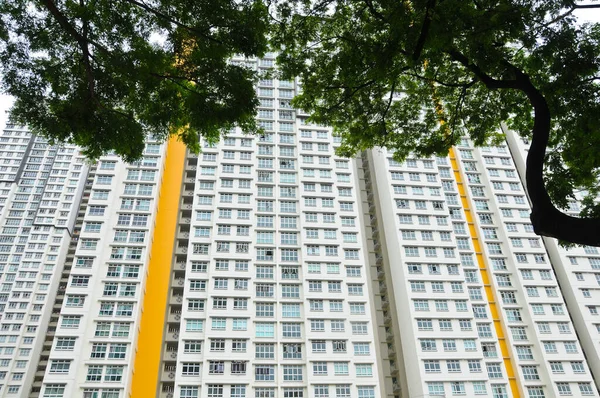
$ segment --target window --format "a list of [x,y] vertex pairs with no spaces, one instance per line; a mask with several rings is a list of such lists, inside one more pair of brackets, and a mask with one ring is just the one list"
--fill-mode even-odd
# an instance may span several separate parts
[[62,317],[61,328],[66,329],[76,329],[79,327],[80,321],[81,316],[75,315],[65,315]]
[[557,350],[556,344],[557,343],[548,341],[543,343],[544,344],[544,348],[546,353],[555,353],[559,352]]
[[208,397],[211,398],[222,398],[223,396],[223,385],[215,385],[209,384],[207,385],[207,389]]
[[49,373],[58,374],[64,374],[69,373],[70,368],[71,360],[67,359],[54,359],[56,360],[51,360],[50,363]]
[[417,319],[417,326],[419,331],[431,331],[433,330],[432,321],[431,319]]
[[283,358],[286,359],[301,359],[302,357],[302,345],[300,344],[283,344],[282,348],[283,352]]
[[71,351],[73,350],[75,345],[76,339],[75,337],[58,337],[56,340],[55,350],[60,351]]
[[108,355],[109,360],[110,359],[125,359],[126,355],[127,348],[127,344],[119,343],[112,343]]
[[453,373],[461,372],[460,363],[458,360],[447,360],[447,366],[448,372],[455,372]]
[[576,373],[581,374],[586,373],[586,371],[583,362],[575,361],[576,362],[571,362],[571,366],[573,373]]
[[255,398],[275,398],[275,390],[274,388],[266,387],[256,387],[254,388],[255,392]]
[[437,396],[446,397],[443,383],[439,382],[431,382],[427,383],[429,395],[432,397],[439,397]]
[[325,321],[321,319],[313,319],[310,321],[311,327],[311,331],[314,332],[324,332],[325,330]]
[[[65,388],[66,384],[47,384],[44,388],[43,398],[61,398],[64,396]],[[10,394],[10,389],[9,392]]]
[[315,353],[319,353],[326,352],[326,344],[324,340],[313,340],[311,343],[312,352]]
[[274,365],[256,365],[255,368],[255,380],[258,381],[274,381],[275,373],[275,369]]
[[234,298],[234,310],[246,310],[248,306],[248,299],[246,298]]
[[452,393],[454,395],[465,395],[466,391],[465,392],[465,387],[464,382],[453,382],[451,383]]
[[527,380],[539,380],[539,375],[536,366],[522,366],[522,370],[524,379]]
[[425,360],[424,363],[424,368],[426,373],[437,373],[441,372],[440,364],[439,361],[435,360]]
[[334,362],[334,374],[337,375],[348,375],[349,373],[348,363],[346,362]]
[[300,304],[289,304],[286,303],[282,304],[282,317],[287,318],[291,318],[289,317],[295,318],[300,317]]
[[521,360],[533,360],[533,354],[531,348],[528,346],[516,346],[517,350],[518,358]]
[[566,395],[570,396],[572,393],[569,383],[561,382],[557,382],[559,383],[556,383],[557,390],[559,391],[559,395],[563,396]]
[[124,367],[125,366],[106,366],[106,369],[104,377],[104,381],[107,382],[117,382],[121,381],[123,373]]
[[415,311],[429,311],[429,304],[427,300],[414,300],[413,302]]
[[274,354],[275,347],[274,344],[262,344],[260,343],[255,345],[255,358],[258,359],[274,359],[275,355]]
[[[354,355],[369,355],[370,353],[370,344],[368,343],[354,343]],[[334,346],[334,352],[335,350],[335,344]]]
[[203,320],[197,319],[187,319],[186,322],[186,331],[195,332],[202,332],[203,330]]
[[436,342],[434,339],[422,339],[420,342],[421,347],[422,351],[428,352],[437,351],[437,347]]
[[[180,389],[180,397],[183,398],[198,398],[199,396],[199,390],[197,386],[181,386]],[[98,397],[94,397],[92,398],[96,398]]]
[[314,394],[315,398],[328,398],[329,396],[329,386],[327,385],[314,385]]
[[503,377],[501,363],[489,363],[487,364],[486,364],[488,376],[490,378],[501,378]]
[[594,393],[591,383],[578,383],[578,386],[580,391],[582,395],[590,396],[594,395]]
[[186,340],[188,341],[184,341],[184,353],[201,353],[201,341],[193,340]]
[[266,323],[263,322],[259,323],[255,323],[255,337],[259,338],[260,337],[270,337],[270,338],[274,337],[275,330],[275,326],[274,323]]
[[183,364],[182,362],[182,373],[181,371],[182,376],[199,376],[200,374],[200,363],[188,363],[184,362]]
[[481,364],[480,360],[468,360],[468,364],[469,370],[471,373],[479,373],[482,371]]
[[564,373],[564,369],[562,363],[563,362],[550,362],[550,366],[552,373],[557,374],[562,374]]
[[[233,398],[244,398],[246,395],[246,386],[244,385],[231,385],[230,392],[230,397]],[[233,372],[233,367],[234,363],[232,363],[232,374]],[[245,368],[245,364],[244,362],[244,366]]]
[[284,381],[301,381],[303,380],[303,376],[302,367],[301,365],[284,365],[283,368],[283,377]]
[[235,339],[233,340],[232,341],[232,352],[246,352],[247,345],[247,341],[244,339]]
[[234,318],[233,321],[233,325],[232,330],[237,331],[243,331],[247,330],[247,319],[245,318]]
[[348,292],[349,295],[356,296],[362,296],[363,294],[363,285],[361,284],[347,284]]

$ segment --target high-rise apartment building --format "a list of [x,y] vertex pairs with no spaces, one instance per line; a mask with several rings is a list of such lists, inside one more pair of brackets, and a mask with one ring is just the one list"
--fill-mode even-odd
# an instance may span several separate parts
[[[528,397],[597,396],[598,329],[594,323],[594,293],[599,287],[593,270],[598,258],[588,254],[597,253],[596,248],[574,249],[567,255],[577,261],[566,262],[566,253],[553,242],[535,235],[529,220],[530,209],[527,197],[519,178],[525,145],[508,131],[510,144],[492,148],[474,148],[466,141],[450,151],[449,157],[430,159],[410,159],[399,165],[386,151],[373,151],[363,154],[365,173],[365,192],[368,196],[376,253],[381,256],[378,271],[382,281],[383,311],[390,320],[390,337],[402,353],[397,359],[403,364],[399,375],[407,387],[408,396],[457,396]],[[581,263],[581,273],[572,265]]]
[[[331,398],[518,397],[598,396],[600,324],[600,256],[595,248],[566,249],[531,232],[528,200],[521,181],[527,144],[507,131],[507,144],[496,148],[474,148],[466,140],[446,157],[395,162],[389,150],[370,150],[351,160],[334,155],[339,142],[327,127],[310,124],[302,112],[291,107],[290,100],[300,88],[296,82],[265,79],[258,83],[260,137],[232,131],[217,146],[204,145],[201,155],[192,155],[175,139],[163,144],[149,140],[142,161],[128,165],[111,155],[89,165],[74,146],[54,147],[18,126],[8,125],[0,139],[0,397],[171,398]],[[255,68],[273,68],[273,59],[267,59],[239,61]]]

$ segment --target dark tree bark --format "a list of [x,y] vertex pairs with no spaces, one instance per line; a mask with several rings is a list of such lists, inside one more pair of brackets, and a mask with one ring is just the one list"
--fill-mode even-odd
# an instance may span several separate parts
[[600,220],[596,218],[580,218],[567,215],[554,206],[546,190],[543,178],[545,155],[549,138],[551,115],[545,98],[539,90],[534,87],[527,75],[515,69],[520,86],[519,89],[525,93],[534,109],[534,122],[532,140],[529,150],[526,163],[526,184],[532,207],[532,212],[530,217],[534,230],[538,235],[550,237],[578,244],[593,246],[600,246]]
[[577,244],[593,246],[600,246],[600,218],[584,218],[569,216],[555,207],[546,189],[543,178],[546,149],[548,145],[551,125],[551,113],[544,95],[534,86],[529,77],[519,69],[507,62],[507,67],[516,77],[512,80],[498,80],[491,77],[481,70],[477,65],[471,64],[465,55],[455,50],[451,50],[447,52],[453,59],[472,71],[477,78],[490,89],[515,89],[521,91],[526,95],[534,109],[534,124],[532,132],[532,139],[526,162],[526,185],[532,208],[532,212],[530,217],[535,233],[542,236],[550,237]]

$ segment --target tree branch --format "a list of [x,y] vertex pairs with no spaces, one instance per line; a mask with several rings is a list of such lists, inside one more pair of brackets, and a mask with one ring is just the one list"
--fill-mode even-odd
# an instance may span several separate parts
[[51,0],[43,0],[43,3],[52,15],[66,32],[75,39],[82,52],[83,57],[82,58],[86,72],[86,76],[89,94],[92,100],[96,100],[95,89],[95,80],[94,78],[90,60],[90,54],[88,46],[87,31],[87,23],[84,21],[84,35],[80,34],[61,11],[57,7],[55,3]]
[[456,122],[461,116],[462,107],[466,98],[467,90],[470,87],[475,83],[475,79],[471,84],[462,86],[461,92],[458,99],[456,103],[454,112],[456,116],[452,119],[451,130],[452,131],[454,131],[456,124]]
[[573,13],[576,9],[576,7],[573,7],[561,15],[559,15],[548,22],[541,25],[541,27],[548,27],[548,26],[561,20]]
[[178,21],[174,18],[169,15],[164,13],[149,6],[142,1],[130,0],[121,0],[134,5],[138,7],[155,15],[156,16],[181,28],[198,35],[208,40],[219,44],[223,44],[223,42],[202,31],[184,24]]
[[432,21],[433,9],[436,5],[436,0],[428,0],[426,5],[425,14],[419,37],[415,46],[415,49],[412,56],[413,60],[416,61],[419,59],[425,44],[429,31],[430,26]]
[[[358,91],[375,83],[376,83],[376,81],[372,79],[371,79],[360,85],[355,87],[352,87],[352,92],[348,93],[349,94],[344,93],[342,99],[335,104],[327,108],[326,109],[327,112],[340,107],[342,104],[354,96]],[[347,87],[343,90],[347,90],[351,88],[350,87]]]
[[378,19],[386,23],[388,22],[384,15],[377,11],[373,4],[371,0],[365,0],[365,2],[368,8],[372,15],[376,17]]
[[468,88],[474,85],[479,80],[475,79],[474,79],[469,82],[459,83],[449,83],[432,77],[432,78],[427,77],[420,75],[416,73],[408,73],[407,75],[426,81],[434,82],[443,86],[447,87],[464,88]]
[[531,221],[535,232],[540,235],[565,240],[579,244],[595,246],[600,246],[600,223],[598,219],[573,217],[562,212],[554,206],[546,190],[543,177],[546,150],[549,140],[551,124],[551,114],[545,97],[531,82],[528,76],[517,68],[513,67],[517,80],[521,85],[519,89],[527,96],[534,109],[534,124],[531,144],[528,153],[526,164],[526,186],[532,205]]
[[600,8],[600,4],[589,4],[587,5],[574,5],[573,7],[576,9],[591,9]]
[[578,9],[593,9],[600,8],[600,4],[596,5],[597,4],[581,5],[572,4],[571,8],[567,11],[562,14],[557,16],[548,22],[541,24],[541,27],[544,28],[550,26],[550,25],[559,21],[570,15],[575,11]]
[[450,58],[460,63],[465,67],[471,71],[487,88],[492,89],[519,89],[520,85],[518,84],[517,80],[501,80],[495,79],[485,73],[475,64],[471,64],[467,57],[461,53],[453,49],[446,52],[452,57]]
[[448,51],[451,57],[462,64],[470,70],[488,87],[492,89],[515,89],[524,93],[533,107],[534,113],[534,125],[532,131],[532,140],[529,149],[526,162],[526,185],[532,208],[530,217],[535,233],[539,235],[565,240],[578,244],[594,246],[600,246],[600,220],[596,218],[582,218],[569,216],[556,208],[552,202],[544,183],[544,167],[546,151],[549,140],[551,125],[551,113],[544,95],[534,86],[528,75],[513,65],[505,62],[511,73],[515,75],[515,80],[497,80],[490,77],[461,54],[455,51]]
[[394,93],[396,88],[397,82],[398,81],[394,80],[390,89],[390,93],[388,101],[387,106],[381,118],[381,122],[383,126],[384,131],[383,134],[386,135],[388,134],[386,123],[385,123],[387,115],[391,107],[391,105],[393,101]]

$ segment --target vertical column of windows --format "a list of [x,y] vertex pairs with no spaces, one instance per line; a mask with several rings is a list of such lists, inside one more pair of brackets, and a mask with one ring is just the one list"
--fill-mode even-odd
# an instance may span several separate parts
[[[450,164],[447,158],[429,159],[409,159],[401,165],[388,156],[387,161],[399,234],[404,263],[408,270],[408,287],[419,345],[415,354],[420,358],[426,391],[433,395],[451,392],[455,394],[482,394],[490,391],[489,376],[483,381],[471,382],[472,375],[485,371],[485,358],[495,358],[497,363],[501,358],[494,350],[487,355],[485,341],[494,339],[491,324],[490,311],[482,295],[483,286],[479,277],[474,258],[473,248]],[[505,381],[505,373],[499,372],[495,377],[494,383]],[[444,383],[433,381],[440,379],[440,374],[454,382]]]
[[[588,382],[591,381],[577,338],[544,246],[540,238],[534,234],[529,219],[530,209],[525,199],[524,191],[505,145],[493,148],[482,148],[480,152],[486,174],[493,196],[493,206],[499,209],[496,213],[495,217],[500,228],[497,235],[495,229],[489,228],[484,230],[489,242],[496,241],[496,248],[501,250],[502,257],[493,260],[494,271],[498,273],[496,280],[500,286],[504,317],[508,320],[513,342],[513,349],[519,362],[519,372],[526,385],[539,383],[539,380],[554,380],[545,390],[540,387],[526,387],[530,396],[544,396],[565,395],[569,391],[579,391],[577,383],[573,381],[573,372],[564,372],[574,363],[580,375],[587,374]],[[545,362],[543,367],[530,363],[534,358],[531,342],[538,342]],[[556,354],[562,353],[567,361],[557,360]],[[516,305],[517,299],[522,300],[524,306]],[[488,250],[493,249],[488,242]],[[529,326],[529,318],[533,321]]]

